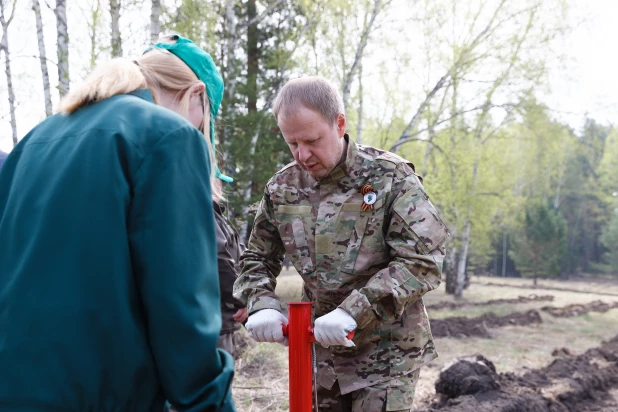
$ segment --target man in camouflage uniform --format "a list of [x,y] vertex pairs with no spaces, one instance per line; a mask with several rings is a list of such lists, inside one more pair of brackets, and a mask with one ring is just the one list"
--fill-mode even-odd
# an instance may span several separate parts
[[[280,302],[274,292],[284,253],[288,255],[304,281],[303,300],[315,302],[315,338],[326,347],[317,346],[318,370],[318,404],[320,411],[410,411],[419,368],[437,356],[422,296],[440,285],[447,229],[426,194],[412,164],[394,154],[354,143],[345,132],[346,123],[342,101],[336,89],[327,81],[317,76],[288,81],[277,97],[273,110],[283,136],[296,159],[277,173],[268,181],[255,221],[248,248],[241,258],[241,274],[235,285],[235,295],[248,302],[249,318],[246,326],[250,334],[258,341],[284,342],[281,327],[288,322],[280,312]],[[352,343],[346,337],[347,331],[357,329]]]

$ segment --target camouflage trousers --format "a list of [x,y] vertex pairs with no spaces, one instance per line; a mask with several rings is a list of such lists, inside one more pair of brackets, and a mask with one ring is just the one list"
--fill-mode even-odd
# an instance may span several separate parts
[[317,395],[319,412],[379,412],[404,411],[409,412],[412,408],[416,385],[419,377],[419,368],[406,376],[394,379],[374,386],[363,388],[345,395],[341,395],[339,386],[337,381],[330,390],[324,388],[318,385]]

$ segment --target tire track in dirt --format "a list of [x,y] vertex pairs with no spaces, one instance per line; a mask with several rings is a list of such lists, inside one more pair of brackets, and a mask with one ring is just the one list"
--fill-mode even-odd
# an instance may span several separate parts
[[574,292],[575,293],[590,294],[608,296],[618,297],[617,293],[604,292],[600,291],[585,291],[576,289],[568,288],[553,287],[543,286],[532,286],[522,285],[508,284],[489,282],[471,282],[475,285],[488,286],[504,287],[526,289],[554,291]]
[[480,302],[439,302],[434,304],[426,305],[426,309],[431,310],[455,310],[463,307],[472,306],[484,306],[498,304],[518,304],[545,301],[553,301],[555,296],[549,295],[545,295],[539,296],[535,294],[532,294],[528,296],[519,296],[518,298],[508,299],[497,299]]
[[558,357],[550,364],[543,368],[530,370],[521,376],[510,373],[498,373],[493,363],[481,355],[462,358],[441,373],[436,385],[437,398],[430,407],[418,409],[417,412],[567,412],[601,412],[618,411],[618,401],[614,395],[618,386],[618,335],[609,341],[578,356],[571,355],[567,347],[553,351]]

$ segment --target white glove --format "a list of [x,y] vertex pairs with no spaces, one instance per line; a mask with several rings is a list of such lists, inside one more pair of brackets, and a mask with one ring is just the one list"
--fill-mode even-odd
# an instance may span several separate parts
[[347,333],[354,330],[357,328],[357,324],[353,317],[343,310],[338,308],[333,311],[316,319],[314,329],[314,335],[317,342],[327,347],[330,345],[339,345],[349,347],[356,346],[353,342],[347,338]]
[[282,328],[283,326],[288,324],[288,321],[286,317],[278,311],[273,309],[262,309],[249,316],[245,326],[250,336],[255,340],[259,342],[273,342],[284,343],[285,339]]

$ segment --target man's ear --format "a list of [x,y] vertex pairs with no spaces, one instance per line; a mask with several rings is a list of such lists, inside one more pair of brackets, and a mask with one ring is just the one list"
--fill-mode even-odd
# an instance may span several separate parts
[[347,126],[345,114],[341,113],[337,116],[336,123],[336,125],[337,133],[340,138],[342,138],[346,132],[346,124]]

